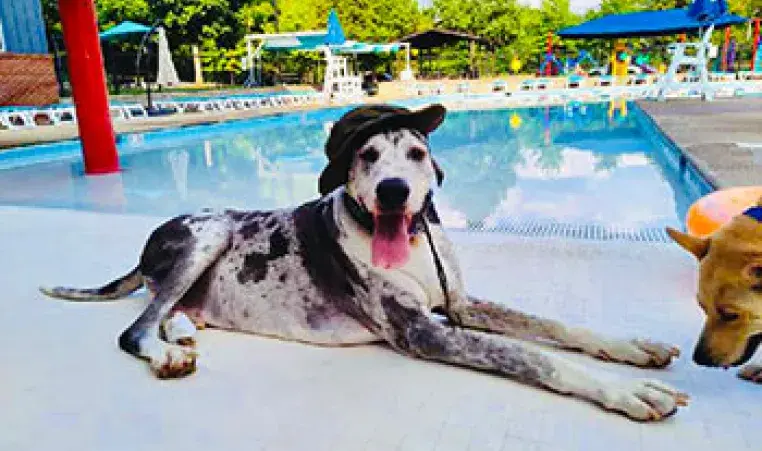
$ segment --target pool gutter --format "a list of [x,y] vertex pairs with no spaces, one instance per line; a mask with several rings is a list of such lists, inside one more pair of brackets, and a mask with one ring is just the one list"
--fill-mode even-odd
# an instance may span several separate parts
[[715,174],[707,168],[689,152],[688,152],[675,142],[670,136],[646,110],[637,102],[633,106],[639,112],[638,117],[642,118],[659,136],[652,136],[679,154],[681,159],[686,160],[681,162],[682,173],[679,175],[683,176],[687,170],[692,170],[704,180],[713,190],[717,190],[721,185],[719,180]]

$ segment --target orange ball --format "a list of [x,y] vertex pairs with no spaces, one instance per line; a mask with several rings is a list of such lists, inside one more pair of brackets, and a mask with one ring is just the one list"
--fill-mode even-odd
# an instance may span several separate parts
[[734,217],[742,213],[749,208],[756,205],[762,196],[762,186],[745,186],[719,190],[705,196],[696,201],[689,209],[686,216],[686,226],[689,233],[698,236],[707,236],[711,234]]

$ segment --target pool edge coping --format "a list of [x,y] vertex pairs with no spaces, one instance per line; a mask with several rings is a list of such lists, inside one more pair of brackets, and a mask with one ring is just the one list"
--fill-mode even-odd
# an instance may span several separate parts
[[691,168],[710,185],[713,190],[719,190],[723,186],[720,182],[719,179],[710,169],[704,168],[697,158],[687,150],[682,148],[658,123],[640,104],[641,101],[634,101],[632,105],[641,113],[643,118],[647,120],[650,126],[654,128],[663,138],[665,143],[681,154],[687,161]]

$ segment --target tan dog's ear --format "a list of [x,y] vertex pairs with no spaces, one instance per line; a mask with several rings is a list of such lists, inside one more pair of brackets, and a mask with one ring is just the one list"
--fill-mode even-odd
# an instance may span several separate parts
[[710,242],[710,238],[701,238],[667,227],[666,230],[669,236],[679,245],[700,260],[708,253]]

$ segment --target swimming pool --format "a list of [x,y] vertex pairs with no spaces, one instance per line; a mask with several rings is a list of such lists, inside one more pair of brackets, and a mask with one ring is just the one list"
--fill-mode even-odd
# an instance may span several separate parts
[[[445,226],[454,229],[491,230],[528,235],[567,235],[605,239],[630,234],[634,239],[659,240],[665,225],[679,227],[690,203],[713,189],[655,129],[639,109],[629,104],[626,112],[610,108],[612,104],[573,104],[555,107],[450,111],[444,124],[430,137],[434,155],[446,173],[445,184],[435,198]],[[349,108],[323,110],[121,136],[119,144],[123,172],[112,176],[84,177],[77,143],[73,142],[19,149],[0,153],[0,204],[167,216],[208,207],[266,209],[294,205],[316,196],[317,177],[324,164],[323,147],[329,124]]]

